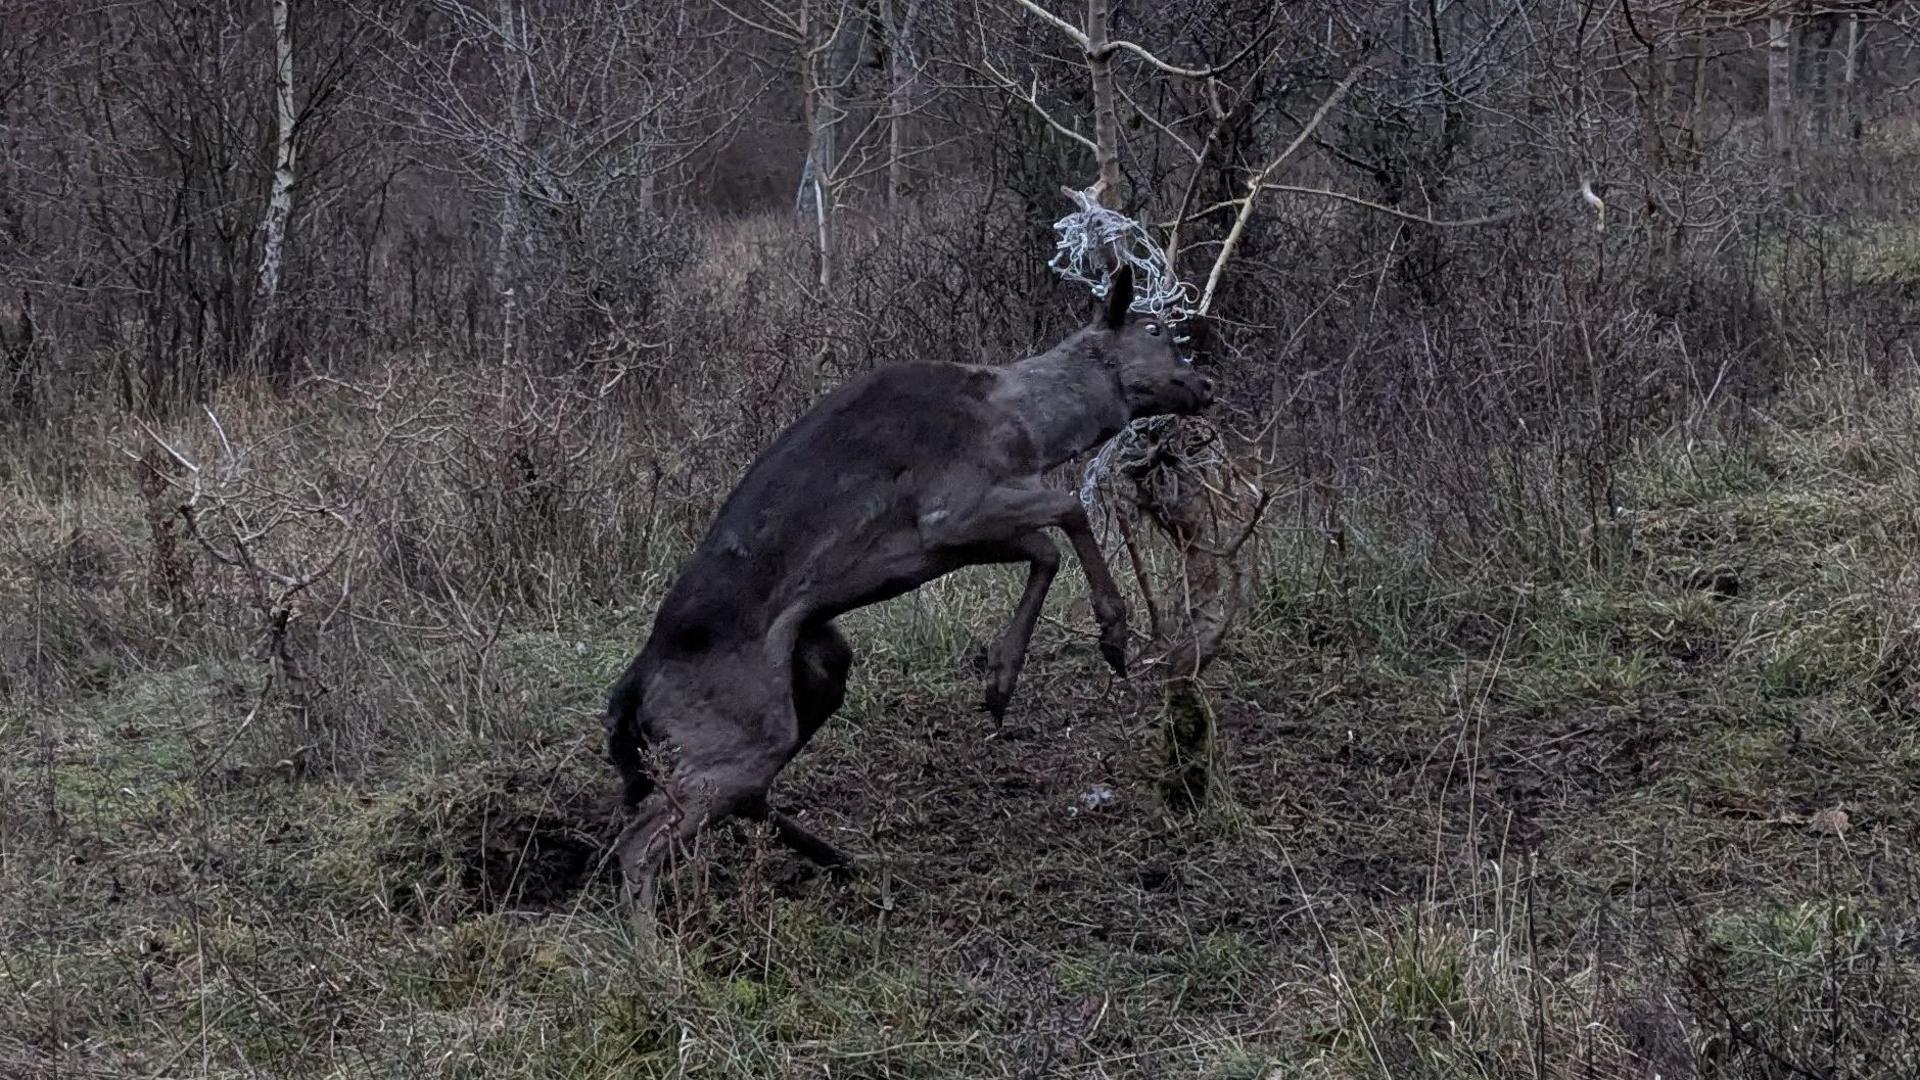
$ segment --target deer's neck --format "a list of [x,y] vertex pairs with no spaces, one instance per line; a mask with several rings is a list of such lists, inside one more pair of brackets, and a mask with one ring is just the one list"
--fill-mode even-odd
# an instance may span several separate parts
[[1040,456],[1042,469],[1050,468],[1087,451],[1119,432],[1130,418],[1116,375],[1082,342],[1074,338],[1053,351],[1004,367],[1001,387],[995,398],[1026,428]]

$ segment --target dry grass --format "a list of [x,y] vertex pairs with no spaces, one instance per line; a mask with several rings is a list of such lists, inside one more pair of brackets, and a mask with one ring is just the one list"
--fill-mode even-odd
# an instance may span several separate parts
[[[312,503],[341,514],[278,523],[254,542],[259,564],[297,575],[337,547],[340,557],[294,599],[284,645],[304,682],[280,679],[249,573],[190,546],[182,603],[156,600],[146,508],[119,451],[147,445],[142,431],[101,427],[83,452],[24,441],[9,448],[0,587],[0,1070],[18,1076],[906,1076],[1513,1077],[1914,1075],[1920,1044],[1902,1018],[1920,1004],[1920,899],[1910,840],[1920,828],[1920,651],[1915,628],[1920,456],[1910,394],[1808,380],[1737,441],[1684,430],[1640,446],[1619,464],[1631,504],[1597,561],[1530,570],[1506,558],[1455,564],[1398,524],[1406,492],[1362,482],[1342,493],[1348,542],[1336,552],[1307,504],[1260,539],[1267,585],[1217,673],[1226,791],[1197,819],[1167,817],[1153,795],[1154,710],[1144,679],[1116,685],[1099,665],[1074,576],[1065,574],[1006,731],[990,730],[973,659],[1013,600],[1013,574],[974,570],[848,620],[860,658],[850,704],[786,778],[785,798],[885,868],[848,882],[821,878],[751,831],[712,835],[675,876],[658,941],[639,940],[617,913],[603,846],[616,826],[596,715],[601,693],[638,643],[653,600],[737,463],[735,399],[653,424],[641,404],[527,379],[502,392],[418,367],[280,398],[233,396],[214,403],[227,441],[201,416],[158,431],[206,473],[205,499],[238,515]],[[1096,810],[1080,802],[1097,785],[1116,795]]]

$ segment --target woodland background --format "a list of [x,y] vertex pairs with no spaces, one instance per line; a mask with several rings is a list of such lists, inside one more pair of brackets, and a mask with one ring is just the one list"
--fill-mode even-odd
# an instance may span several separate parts
[[[1920,114],[1920,11],[1907,2],[1059,0],[13,0],[0,17],[0,1057],[9,1075],[1858,1077],[1920,1074],[1920,561]],[[754,833],[714,835],[675,881],[660,941],[634,940],[601,855],[618,823],[597,713],[671,575],[750,456],[820,391],[903,358],[999,362],[1044,348],[1087,316],[1088,296],[1047,269],[1068,189],[1104,179],[1106,203],[1151,224],[1218,320],[1216,414],[1169,429],[1103,490],[1103,535],[1133,598],[1141,672],[1109,680],[1066,573],[1004,731],[984,717],[979,655],[1014,599],[1013,571],[976,569],[848,620],[858,659],[850,703],[782,782],[810,819],[887,866],[850,882],[817,878]]]

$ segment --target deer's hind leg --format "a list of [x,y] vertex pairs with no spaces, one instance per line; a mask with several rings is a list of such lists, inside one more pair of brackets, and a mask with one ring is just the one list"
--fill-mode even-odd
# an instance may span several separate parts
[[798,736],[797,752],[844,702],[852,661],[852,651],[845,638],[830,621],[803,630],[795,645],[792,681]]
[[776,838],[802,857],[824,868],[833,869],[847,869],[857,865],[855,860],[786,813],[773,807],[764,795],[748,802],[740,811],[742,817],[770,824],[774,828]]
[[[853,653],[845,638],[830,621],[804,630],[796,643],[793,667],[793,693],[798,732],[797,752],[844,702]],[[741,816],[770,823],[780,841],[808,860],[825,867],[846,867],[854,864],[850,858],[784,812],[771,806],[764,793],[742,805]]]
[[646,909],[651,909],[657,876],[676,846],[693,839],[701,830],[737,814],[755,817],[773,780],[799,747],[799,725],[788,663],[754,665],[761,654],[749,646],[682,677],[678,700],[664,699],[655,706],[676,720],[662,734],[661,745],[673,761],[666,778],[642,803],[615,844],[629,900]]
[[[703,829],[737,815],[753,820],[766,820],[772,814],[765,797],[775,775],[791,755],[789,748],[770,753],[755,746],[720,758],[679,766],[667,783],[646,798],[616,843],[616,852],[622,869],[627,899],[643,911],[652,911],[658,875],[676,847],[684,846]],[[793,843],[779,818],[773,821],[782,838]],[[799,830],[801,843],[811,835]],[[832,851],[823,841],[815,841],[823,849]]]
[[688,842],[706,822],[710,807],[704,800],[692,800],[678,783],[654,791],[642,802],[616,842],[615,850],[622,873],[624,898],[638,911],[650,915],[654,909],[658,876],[674,845]]

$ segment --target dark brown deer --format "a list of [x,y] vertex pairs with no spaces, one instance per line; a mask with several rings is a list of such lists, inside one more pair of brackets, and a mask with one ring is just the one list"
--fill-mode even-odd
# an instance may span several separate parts
[[[655,876],[668,845],[731,815],[770,822],[781,840],[823,866],[845,864],[841,853],[768,804],[770,783],[842,702],[853,654],[832,620],[848,611],[895,597],[964,566],[1026,562],[1029,575],[1012,619],[990,649],[987,704],[997,720],[1006,708],[1060,557],[1044,528],[1063,530],[1088,576],[1103,658],[1125,676],[1126,609],[1076,496],[1042,485],[1045,471],[1102,443],[1139,416],[1199,411],[1212,402],[1213,383],[1178,355],[1172,328],[1155,316],[1131,312],[1132,270],[1121,268],[1095,321],[1043,354],[1000,367],[908,362],[881,368],[828,394],[772,442],[733,491],[657,612],[651,635],[611,692],[606,719],[609,749],[633,816],[616,845],[629,897],[650,910]],[[647,751],[661,751],[663,783],[656,782]]]

